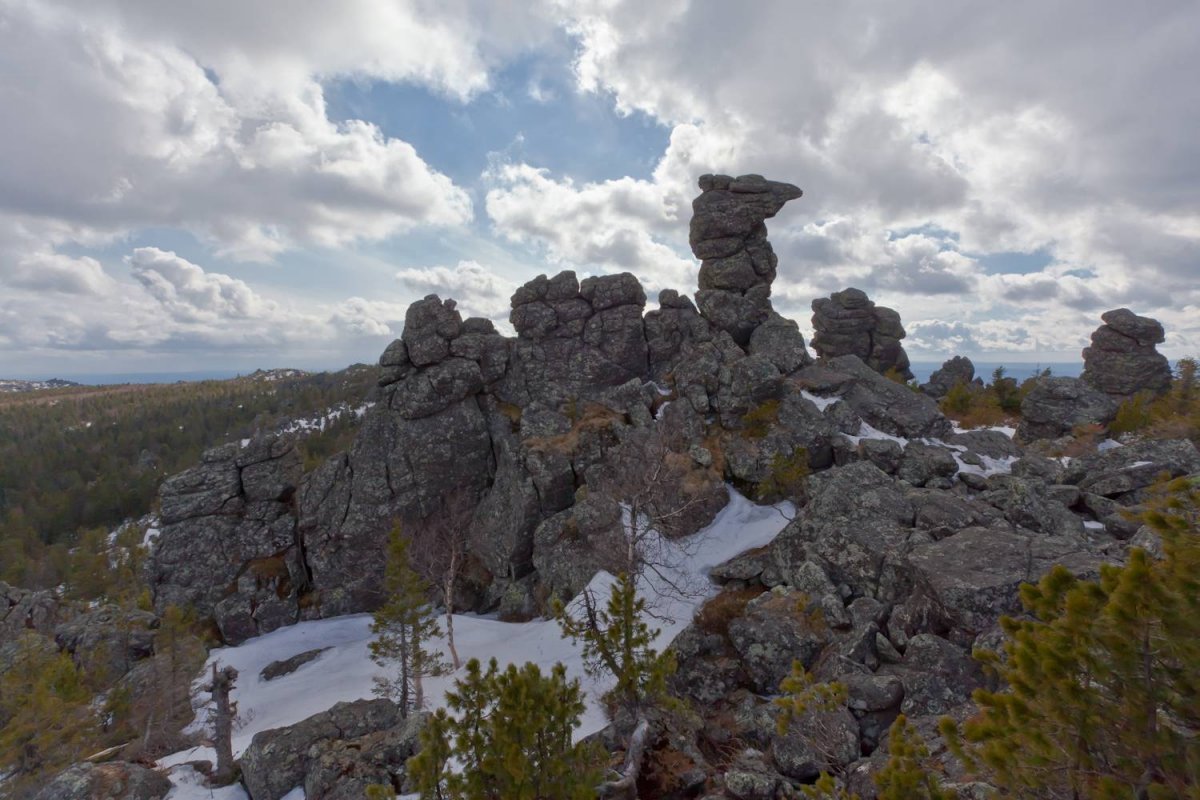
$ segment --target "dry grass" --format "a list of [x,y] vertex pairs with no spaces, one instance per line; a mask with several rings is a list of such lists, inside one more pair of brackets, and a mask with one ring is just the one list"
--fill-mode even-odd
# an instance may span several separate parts
[[716,428],[706,436],[701,445],[706,448],[712,456],[713,460],[711,469],[719,475],[724,475],[726,467],[726,438],[727,434],[722,428]]
[[520,406],[511,403],[503,402],[498,402],[496,407],[499,412],[508,418],[512,431],[515,432],[519,430],[522,417],[522,410]]
[[1095,423],[1076,426],[1071,432],[1071,441],[1052,454],[1060,457],[1079,458],[1097,452],[1097,446],[1106,436],[1107,432],[1104,426]]
[[695,618],[695,624],[706,633],[727,636],[730,622],[742,615],[748,603],[766,591],[762,586],[734,589],[725,589],[702,606]]
[[638,782],[637,797],[663,797],[685,788],[683,777],[696,766],[695,762],[685,754],[669,745],[648,752],[645,768]]
[[286,598],[291,591],[291,576],[285,559],[281,556],[272,556],[249,560],[245,569],[255,580],[257,589],[272,588],[280,599]]
[[586,433],[606,431],[617,425],[625,422],[625,416],[605,406],[594,403],[586,403],[581,410],[576,411],[577,418],[569,431],[554,436],[532,437],[525,442],[528,447],[545,452],[568,454],[576,451],[582,438]]
[[780,406],[779,400],[770,398],[757,407],[747,412],[742,418],[743,432],[747,438],[758,439],[765,437],[769,432],[772,425],[777,424]]

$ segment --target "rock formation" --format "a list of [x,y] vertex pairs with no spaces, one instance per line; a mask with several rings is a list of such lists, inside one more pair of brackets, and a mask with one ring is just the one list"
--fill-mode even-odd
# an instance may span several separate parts
[[1127,308],[1106,311],[1101,317],[1104,323],[1091,335],[1091,345],[1082,351],[1084,362],[1083,380],[1118,401],[1126,399],[1142,391],[1163,395],[1170,387],[1171,369],[1167,359],[1157,351],[1155,345],[1164,342],[1165,334],[1162,325],[1154,319],[1136,315]]
[[703,193],[694,200],[689,240],[693,252],[701,261],[697,302],[702,314],[718,329],[728,332],[739,345],[747,345],[755,328],[767,321],[771,313],[770,287],[776,275],[777,259],[767,238],[765,220],[774,217],[785,203],[802,195],[802,191],[794,185],[768,180],[759,175],[745,175],[734,178],[726,175],[703,175],[698,182]]
[[199,465],[165,480],[160,491],[162,529],[146,574],[160,612],[170,605],[195,608],[201,615],[212,617],[226,641],[236,642],[299,620],[297,598],[309,581],[297,538],[294,499],[301,477],[301,457],[289,439],[266,438],[249,443],[245,448],[234,442],[205,452]]
[[954,386],[960,383],[966,385],[975,380],[975,369],[971,360],[963,356],[954,356],[943,363],[941,367],[932,373],[928,382],[920,386],[921,390],[930,396],[936,398],[944,397]]
[[124,800],[161,800],[172,790],[171,782],[161,773],[143,765],[118,761],[100,764],[84,762],[73,766],[58,775],[33,796],[32,800],[94,800],[98,798],[120,798]]
[[548,279],[542,275],[519,288],[513,297],[510,319],[519,336],[513,346],[511,370],[498,394],[508,402],[523,406],[535,401],[552,406],[573,399],[597,398],[631,380],[644,381],[648,371],[648,348],[642,316],[647,297],[637,278],[629,273],[592,277],[579,282],[573,272],[566,271]]
[[420,714],[404,720],[395,704],[385,699],[343,702],[289,727],[264,731],[255,735],[241,759],[245,785],[252,800],[280,800],[297,786],[303,786],[307,796],[343,800],[363,797],[370,784],[399,785],[404,783],[406,759],[415,751],[422,720]]
[[1070,433],[1079,426],[1088,425],[1107,426],[1116,415],[1117,404],[1113,399],[1079,379],[1068,377],[1041,378],[1021,403],[1022,420],[1017,431],[1017,436],[1026,442],[1038,439],[1053,439]]
[[914,378],[909,368],[909,359],[900,342],[906,335],[897,312],[889,308],[877,306],[860,289],[848,288],[827,298],[819,298],[812,301],[814,336],[811,344],[820,357],[828,359],[844,355],[855,355],[876,371],[885,373],[895,369],[906,381]]
[[[1129,543],[1153,547],[1153,536],[1128,521],[1159,475],[1200,474],[1200,452],[1188,441],[1135,443],[1061,463],[1022,444],[1112,420],[1116,382],[1045,378],[1025,397],[1017,441],[994,429],[956,434],[933,398],[974,375],[969,359],[950,359],[920,393],[882,375],[892,369],[910,378],[899,317],[852,288],[813,302],[819,363],[812,363],[796,324],[774,313],[768,300],[776,266],[763,224],[800,190],[756,176],[704,176],[691,229],[691,246],[702,260],[698,306],[675,290],[662,291],[657,309],[643,315],[646,295],[634,275],[536,277],[515,291],[510,318],[517,337],[502,337],[488,320],[462,317],[454,302],[430,295],[409,307],[403,334],[382,353],[377,393],[350,448],[303,476],[295,444],[275,436],[213,448],[194,467],[163,482],[162,527],[147,569],[157,607],[187,604],[213,620],[227,644],[300,620],[374,609],[381,601],[385,541],[394,523],[413,524],[463,497],[471,514],[469,556],[456,606],[514,617],[540,613],[550,599],[572,597],[624,547],[623,499],[667,471],[673,481],[644,492],[641,508],[669,537],[699,530],[728,502],[728,483],[755,498],[767,495],[781,464],[809,476],[792,495],[799,507],[773,542],[711,569],[709,576],[727,589],[711,617],[702,613],[675,638],[675,693],[693,701],[700,724],[661,736],[677,761],[662,795],[765,799],[832,769],[864,796],[883,761],[887,727],[902,712],[929,739],[943,713],[962,720],[972,712],[971,691],[987,684],[970,652],[1002,643],[999,616],[1020,612],[1019,587],[1059,563],[1085,578],[1122,557]],[[401,787],[419,724],[385,700],[358,700],[254,736],[240,763],[251,798],[277,800],[302,785],[309,797],[359,797],[372,782]],[[0,585],[0,669],[10,640],[30,628],[74,656],[108,647],[104,630],[125,631],[113,670],[148,655],[153,620],[137,611],[125,619]],[[1127,358],[1141,388],[1158,387],[1161,330],[1127,312],[1109,312],[1090,349],[1088,379],[1104,381]],[[773,695],[797,659],[819,680],[845,683],[847,703],[781,732]],[[49,786],[89,788],[130,766],[72,767]],[[288,653],[262,671],[263,681],[287,674],[321,652]],[[932,757],[949,781],[965,779],[963,768],[942,747]],[[718,764],[704,754],[740,752]]]

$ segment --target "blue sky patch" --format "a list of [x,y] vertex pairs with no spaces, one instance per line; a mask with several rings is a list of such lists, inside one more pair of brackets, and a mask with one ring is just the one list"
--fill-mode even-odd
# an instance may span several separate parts
[[1040,249],[1029,253],[1008,251],[983,254],[967,254],[978,261],[987,274],[1029,274],[1041,272],[1053,262],[1054,258],[1048,250]]

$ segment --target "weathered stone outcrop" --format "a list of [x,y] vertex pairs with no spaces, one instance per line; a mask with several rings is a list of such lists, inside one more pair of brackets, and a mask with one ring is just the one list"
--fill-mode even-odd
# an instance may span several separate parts
[[61,623],[70,620],[83,610],[77,604],[64,601],[48,590],[36,591],[19,588],[0,581],[0,647],[15,641],[27,631],[48,635]]
[[167,796],[172,787],[170,781],[162,773],[137,764],[122,762],[95,764],[85,762],[73,765],[53,778],[33,796],[32,800],[158,800]]
[[266,437],[254,440],[243,447],[234,442],[205,452],[199,465],[167,479],[160,490],[162,531],[147,568],[148,582],[154,591],[156,608],[160,611],[169,605],[190,606],[213,618],[227,642],[236,642],[298,620],[297,597],[308,579],[297,539],[294,500],[301,476],[301,458],[292,441],[285,438]]
[[1075,459],[1064,469],[1061,482],[1077,486],[1086,495],[1099,496],[1110,499],[1125,506],[1141,503],[1146,499],[1147,489],[1164,476],[1170,478],[1200,473],[1200,452],[1190,440],[1151,440],[1114,448]]
[[937,398],[943,397],[957,384],[971,384],[975,379],[975,370],[973,362],[965,356],[954,356],[943,363],[941,367],[932,373],[928,382],[921,385],[921,390],[932,397]]
[[765,220],[774,217],[787,202],[802,195],[801,190],[790,184],[767,180],[758,175],[745,175],[735,178],[724,175],[703,175],[698,182],[703,193],[694,200],[689,240],[693,253],[702,261],[697,299],[701,313],[714,326],[729,333],[739,345],[747,345],[755,329],[771,316],[770,286],[776,275],[777,259],[767,239]]
[[592,277],[579,282],[573,272],[566,271],[551,278],[539,276],[517,290],[512,299],[511,321],[517,332],[509,374],[496,395],[503,400],[523,407],[536,402],[552,407],[573,400],[599,398],[632,379],[645,380],[649,370],[649,354],[642,314],[647,298],[638,280],[630,273]]
[[1017,431],[1017,436],[1027,442],[1039,439],[1052,439],[1071,433],[1076,427],[1088,425],[1106,426],[1114,419],[1118,404],[1110,397],[1077,378],[1065,377],[1041,378],[1021,403],[1022,420]]
[[[403,720],[398,707],[389,700],[377,699],[341,703],[291,726],[256,733],[240,760],[244,783],[252,800],[278,800],[297,786],[305,786],[307,795],[313,797],[361,797],[366,785],[377,782],[391,785],[395,776],[403,776],[404,763],[414,749],[421,722],[420,715]],[[342,793],[335,795],[324,794],[336,783],[330,779],[340,770],[353,775],[358,794]],[[397,758],[375,758],[390,753]],[[379,734],[391,733],[390,738]]]
[[1154,319],[1136,315],[1127,308],[1106,311],[1101,317],[1104,323],[1091,335],[1091,346],[1083,349],[1084,368],[1081,378],[1086,382],[1117,400],[1123,400],[1143,391],[1162,395],[1170,388],[1171,370],[1168,360],[1157,351],[1155,346],[1166,340],[1163,326]]
[[811,500],[798,517],[783,530],[770,547],[777,578],[771,582],[795,585],[806,562],[818,564],[836,585],[845,585],[849,593],[888,602],[904,597],[909,587],[904,562],[915,513],[913,504],[894,480],[869,462],[860,462],[816,474],[810,481]]
[[1021,583],[1035,581],[1056,564],[1062,564],[1081,577],[1094,577],[1105,557],[1078,535],[1048,535],[1018,528],[1002,527],[969,527],[941,540],[916,546],[906,557],[918,589],[918,597],[910,602],[911,608],[928,601],[936,611],[934,629],[943,633],[953,631],[950,637],[967,646],[994,624],[1000,614],[1017,614],[1022,610],[1018,590]]
[[931,398],[887,378],[869,367],[856,355],[843,355],[802,369],[794,376],[801,386],[822,397],[836,396],[849,407],[864,421],[885,433],[911,438],[943,438],[951,433],[951,425]]
[[909,359],[900,342],[906,335],[898,313],[892,309],[875,305],[862,290],[850,288],[835,293],[828,298],[819,298],[812,301],[814,335],[812,345],[821,358],[832,359],[847,355],[857,356],[873,370],[884,373],[894,370],[907,381],[914,377],[909,368]]
[[793,662],[799,660],[809,669],[830,639],[828,627],[815,616],[809,616],[800,604],[806,597],[798,591],[765,592],[747,605],[744,615],[729,623],[729,637],[754,690],[770,695],[778,689],[780,682],[790,674]]
[[124,675],[139,661],[153,655],[155,631],[159,620],[151,613],[134,609],[123,609],[116,606],[102,606],[85,612],[54,628],[54,640],[60,650],[68,653],[91,674],[100,674],[116,678]]
[[665,385],[680,362],[684,344],[690,342],[711,342],[715,332],[712,326],[697,310],[691,299],[672,289],[665,289],[659,294],[659,308],[648,312],[644,318],[645,333],[647,341],[650,375],[655,382]]

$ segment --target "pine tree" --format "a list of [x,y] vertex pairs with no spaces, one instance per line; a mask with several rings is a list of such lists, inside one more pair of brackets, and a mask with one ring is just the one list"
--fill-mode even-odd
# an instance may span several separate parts
[[793,722],[809,714],[831,713],[843,706],[847,698],[847,687],[839,682],[820,682],[804,669],[802,662],[797,660],[793,662],[791,674],[781,682],[780,688],[781,696],[774,701],[782,712],[777,719],[777,726],[780,733],[786,733]]
[[645,601],[637,595],[635,583],[629,575],[623,573],[612,586],[606,608],[598,608],[591,594],[586,591],[582,596],[582,619],[577,619],[571,610],[559,603],[555,605],[554,614],[565,637],[582,642],[585,667],[594,678],[608,674],[617,679],[609,698],[636,713],[640,708],[666,698],[666,680],[675,670],[674,658],[670,653],[660,654],[651,646],[660,631],[649,627],[644,620],[646,612]]
[[399,705],[403,716],[424,706],[423,678],[441,673],[444,669],[440,654],[427,650],[428,642],[440,633],[428,600],[429,586],[409,565],[408,542],[397,523],[391,532],[385,576],[386,603],[374,614],[371,630],[377,637],[369,644],[372,661],[390,671],[389,675],[376,677],[374,690],[377,695],[391,699]]
[[609,702],[624,709],[626,725],[618,727],[626,750],[625,763],[618,777],[601,788],[606,795],[622,795],[633,791],[642,767],[650,737],[651,723],[649,712],[654,707],[677,708],[677,702],[668,693],[666,683],[677,667],[672,653],[659,654],[652,645],[660,630],[649,628],[644,619],[646,612],[645,601],[638,596],[634,579],[629,574],[621,574],[613,585],[606,608],[598,608],[590,590],[582,593],[582,620],[560,603],[554,605],[554,614],[565,637],[582,642],[585,669],[592,678],[614,677],[617,685],[605,696]]
[[942,788],[936,776],[926,768],[925,763],[929,756],[928,749],[917,731],[908,721],[905,715],[900,714],[889,729],[888,746],[889,758],[884,768],[874,779],[878,790],[878,800],[953,800],[954,794]]
[[[785,734],[793,724],[804,717],[807,722],[806,744],[829,762],[834,761],[833,752],[827,752],[834,733],[823,728],[820,719],[844,707],[847,697],[847,687],[839,682],[820,682],[805,670],[801,662],[795,661],[790,675],[780,685],[781,696],[774,701],[783,710],[777,721],[779,733]],[[916,731],[901,713],[890,728],[888,743],[889,758],[883,769],[875,778],[879,800],[951,800],[952,795],[941,788],[937,779],[924,765],[929,753]],[[817,782],[800,790],[807,800],[859,800],[858,796],[849,792],[827,773],[822,772]]]
[[467,663],[465,675],[446,696],[452,715],[441,709],[432,716],[421,733],[421,751],[408,762],[409,773],[416,779],[422,800],[587,800],[595,796],[600,777],[596,748],[572,742],[574,729],[579,726],[584,707],[582,692],[577,681],[567,681],[564,667],[558,663],[547,677],[531,662],[520,668],[510,665],[501,673],[494,658],[485,673],[477,659]]
[[30,631],[20,639],[11,665],[0,678],[0,774],[13,772],[16,782],[60,768],[78,757],[80,750],[95,745],[100,735],[100,721],[91,704],[93,694],[68,654],[58,652],[51,642]]
[[981,713],[959,729],[950,719],[942,720],[942,731],[955,753],[991,783],[1016,797],[1113,798],[1200,798],[1200,576],[1200,483],[1184,477],[1170,482],[1144,519],[1162,538],[1164,558],[1157,562],[1141,549],[1132,548],[1125,566],[1103,565],[1099,581],[1082,581],[1058,566],[1035,585],[1022,586],[1021,599],[1033,618],[1001,620],[1008,637],[1005,661],[988,652],[977,654],[997,672],[1007,688],[999,692],[977,691],[975,698]]

